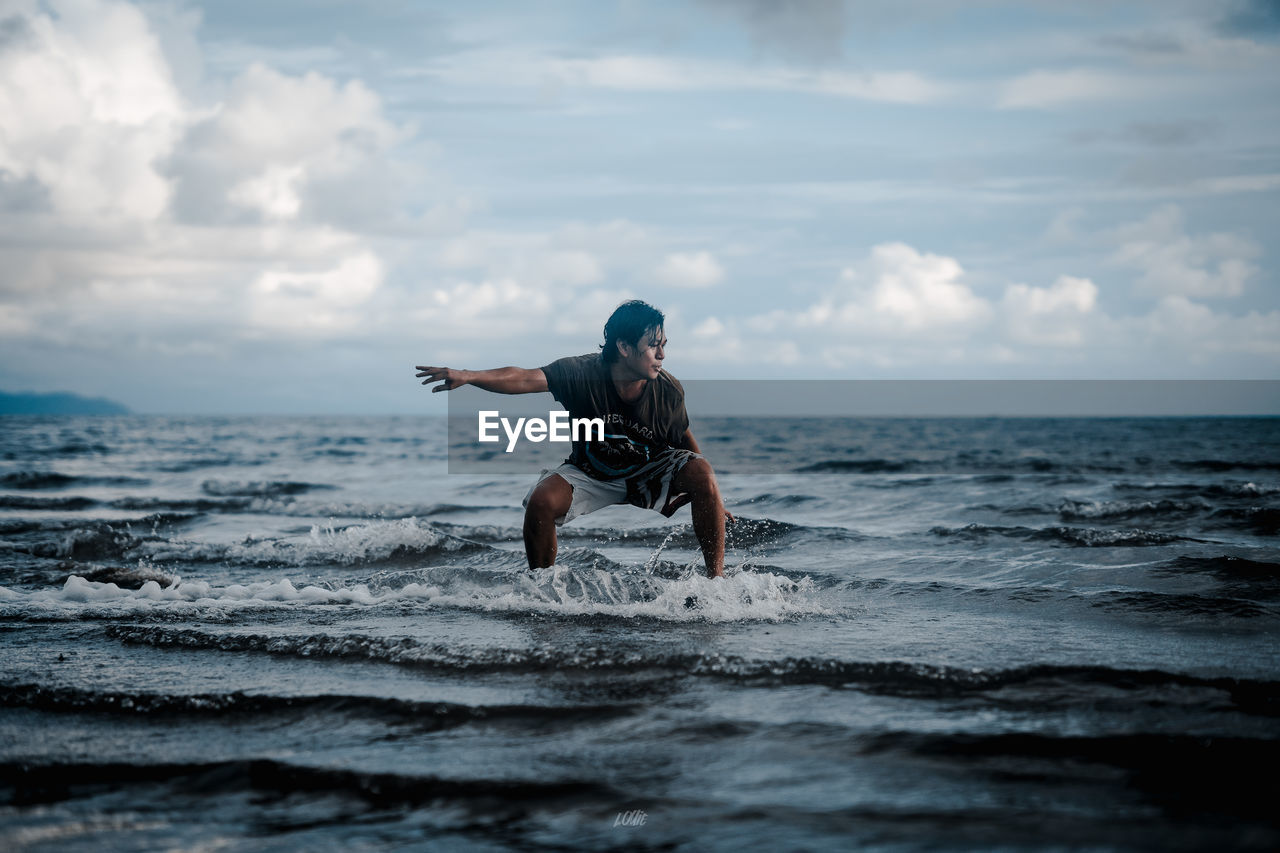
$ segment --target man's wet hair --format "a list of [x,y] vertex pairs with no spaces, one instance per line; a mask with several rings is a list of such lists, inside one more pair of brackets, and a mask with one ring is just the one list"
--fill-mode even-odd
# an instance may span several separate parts
[[618,359],[619,355],[616,343],[620,341],[635,346],[647,332],[663,327],[665,318],[663,312],[640,300],[630,300],[619,305],[607,320],[604,329],[604,342],[601,347],[603,360],[607,363],[613,363]]

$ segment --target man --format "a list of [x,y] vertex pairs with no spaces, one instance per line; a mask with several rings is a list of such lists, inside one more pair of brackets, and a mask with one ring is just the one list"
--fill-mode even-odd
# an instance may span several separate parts
[[512,395],[550,391],[572,418],[602,418],[605,423],[604,440],[575,439],[569,459],[553,471],[546,471],[525,497],[524,541],[530,569],[552,566],[557,553],[556,526],[612,504],[627,503],[671,515],[686,503],[691,503],[693,524],[709,577],[723,577],[725,521],[735,519],[724,509],[713,469],[700,452],[689,426],[682,385],[662,368],[666,344],[663,313],[640,300],[622,303],[607,320],[601,352],[560,359],[538,370],[513,367],[476,371],[427,366],[416,367],[424,385],[438,381],[432,392],[447,391],[469,384],[488,391]]

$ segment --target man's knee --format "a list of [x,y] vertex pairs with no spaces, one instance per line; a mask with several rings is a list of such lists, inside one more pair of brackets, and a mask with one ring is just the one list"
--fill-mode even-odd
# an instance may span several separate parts
[[536,518],[540,520],[554,519],[567,515],[572,499],[572,488],[565,479],[557,475],[551,475],[538,484],[530,496],[526,506],[526,518]]

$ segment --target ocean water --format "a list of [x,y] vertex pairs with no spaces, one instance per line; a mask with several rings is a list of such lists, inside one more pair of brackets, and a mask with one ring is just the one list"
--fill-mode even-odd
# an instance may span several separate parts
[[520,544],[521,502],[531,477],[447,475],[444,420],[429,418],[0,418],[0,848],[7,850],[372,850],[1275,849],[1280,846],[1280,634],[1280,419],[919,419],[699,421],[696,429],[738,523],[730,528],[727,579],[706,580],[686,509],[672,520],[631,508],[611,508],[563,528],[558,566],[530,573]]

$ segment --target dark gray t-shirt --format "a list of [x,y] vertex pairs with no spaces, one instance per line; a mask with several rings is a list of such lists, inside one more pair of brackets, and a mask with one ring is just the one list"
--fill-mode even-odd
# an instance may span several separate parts
[[669,447],[678,446],[689,426],[682,385],[664,370],[654,379],[647,382],[640,396],[632,403],[623,402],[613,383],[609,367],[597,352],[581,356],[562,358],[542,368],[554,398],[564,406],[571,418],[602,418],[605,422],[605,441],[575,441],[568,460],[596,479],[611,480],[631,474]]

